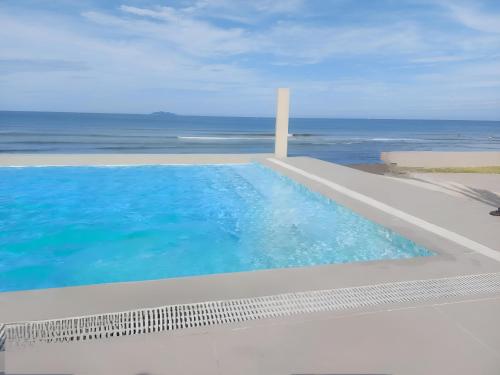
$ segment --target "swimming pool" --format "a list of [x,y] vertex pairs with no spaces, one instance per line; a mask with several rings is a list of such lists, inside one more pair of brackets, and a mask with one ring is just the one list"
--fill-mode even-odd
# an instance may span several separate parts
[[346,208],[259,164],[97,167],[46,167],[0,168],[0,291],[9,291],[141,280],[326,264],[430,256],[432,252],[395,233],[360,216]]

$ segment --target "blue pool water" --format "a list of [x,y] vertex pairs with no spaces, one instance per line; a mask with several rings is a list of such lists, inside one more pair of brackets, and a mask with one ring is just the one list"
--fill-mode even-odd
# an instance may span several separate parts
[[258,164],[239,165],[107,167],[70,167],[0,168],[0,291],[9,291],[127,281],[134,281],[196,275],[337,263],[427,256],[433,253],[280,175]]

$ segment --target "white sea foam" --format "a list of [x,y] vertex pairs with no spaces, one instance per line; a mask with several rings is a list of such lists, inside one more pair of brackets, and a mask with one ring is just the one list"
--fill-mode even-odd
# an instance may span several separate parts
[[409,138],[371,138],[367,140],[375,141],[386,142],[403,141],[416,142],[423,141],[423,139]]
[[[265,135],[261,134],[252,135],[247,133],[246,135],[242,135],[220,136],[177,136],[176,139],[197,140],[207,141],[216,140],[271,140],[275,138],[274,134]],[[293,138],[291,137],[310,136],[310,134],[298,134],[289,133],[287,137]]]
[[217,136],[178,136],[177,139],[194,140],[208,141],[217,140],[269,140],[274,138],[274,136],[229,136],[225,137]]

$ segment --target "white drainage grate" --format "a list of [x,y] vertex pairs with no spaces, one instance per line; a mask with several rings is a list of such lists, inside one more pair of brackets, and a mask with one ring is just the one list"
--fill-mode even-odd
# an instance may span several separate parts
[[[436,279],[408,281],[355,287],[281,294],[269,296],[166,306],[162,307],[141,309],[130,311],[60,319],[5,324],[6,346],[41,343],[85,341],[113,337],[177,330],[186,328],[207,326],[307,313],[348,309],[395,303],[403,303],[432,300],[450,297],[500,293],[500,273],[489,273]],[[0,325],[0,344],[2,335]]]
[[[5,324],[0,324],[0,352],[5,351],[6,332],[5,325]],[[1,375],[1,371],[0,373]]]

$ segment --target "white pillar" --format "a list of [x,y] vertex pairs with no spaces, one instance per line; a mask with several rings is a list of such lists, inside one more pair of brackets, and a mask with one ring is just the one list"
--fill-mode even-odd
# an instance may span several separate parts
[[289,116],[289,99],[290,93],[288,88],[279,88],[277,91],[276,123],[275,140],[275,156],[281,158],[287,157],[288,138]]

